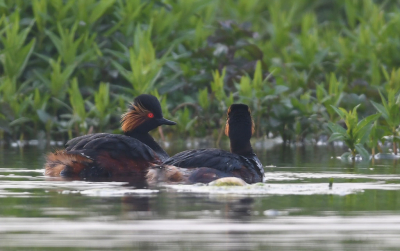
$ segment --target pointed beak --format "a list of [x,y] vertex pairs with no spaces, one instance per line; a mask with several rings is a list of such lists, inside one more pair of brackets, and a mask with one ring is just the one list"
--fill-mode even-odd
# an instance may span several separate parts
[[168,120],[164,118],[160,118],[162,119],[158,119],[158,121],[160,125],[176,125],[176,122]]

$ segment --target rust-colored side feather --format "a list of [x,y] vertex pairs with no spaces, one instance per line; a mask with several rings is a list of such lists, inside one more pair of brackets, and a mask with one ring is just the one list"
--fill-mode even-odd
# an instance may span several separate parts
[[56,151],[56,152],[48,154],[46,159],[45,170],[45,175],[52,176],[60,176],[61,172],[67,168],[68,168],[68,172],[74,175],[78,175],[82,170],[93,162],[92,160],[80,155],[74,154],[69,154],[64,151]]
[[103,151],[96,157],[97,165],[103,169],[111,174],[111,176],[124,176],[145,177],[145,176],[150,165],[145,159],[139,160],[135,159],[135,160],[125,156],[121,156],[117,159],[111,157],[109,152]]

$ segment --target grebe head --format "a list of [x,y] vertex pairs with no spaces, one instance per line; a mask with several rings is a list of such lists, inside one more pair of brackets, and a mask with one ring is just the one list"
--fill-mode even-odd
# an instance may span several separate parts
[[134,131],[141,132],[148,132],[162,125],[175,125],[176,123],[172,121],[168,120],[163,117],[161,106],[157,98],[151,95],[145,94],[141,94],[135,98],[133,103],[129,107],[127,112],[122,115],[121,121],[122,125],[121,126],[122,130],[126,133]]
[[225,129],[225,133],[231,140],[234,139],[242,141],[249,141],[251,137],[254,132],[254,123],[251,116],[251,112],[248,106],[244,104],[232,104],[229,108],[227,114],[227,120]]

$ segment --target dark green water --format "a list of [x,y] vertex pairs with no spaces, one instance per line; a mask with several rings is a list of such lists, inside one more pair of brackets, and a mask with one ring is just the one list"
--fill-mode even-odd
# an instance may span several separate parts
[[[228,189],[197,186],[171,186],[141,190],[136,190],[121,183],[109,182],[59,181],[44,177],[42,167],[46,150],[30,147],[22,149],[5,147],[0,150],[0,250],[396,250],[400,249],[400,187],[399,160],[379,160],[374,163],[344,163],[333,157],[342,153],[343,149],[324,146],[288,147],[278,146],[256,151],[266,168],[266,183],[262,186]],[[170,154],[180,151],[184,146],[167,149]],[[332,188],[329,188],[329,181],[333,181]]]

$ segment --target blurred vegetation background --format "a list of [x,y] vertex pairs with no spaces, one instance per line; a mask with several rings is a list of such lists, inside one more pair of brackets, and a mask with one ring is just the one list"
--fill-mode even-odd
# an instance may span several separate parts
[[[135,0],[0,0],[0,138],[10,140],[43,138],[61,140],[92,132],[119,132],[119,117],[137,94],[150,93],[161,98],[165,117],[177,121],[177,126],[163,128],[165,136],[221,138],[227,107],[234,102],[242,102],[250,105],[256,125],[256,137],[281,137],[286,141],[320,140],[321,135],[329,135],[328,122],[336,123],[342,119],[332,107],[342,107],[347,111],[359,104],[358,113],[360,118],[376,113],[378,109],[383,109],[382,100],[390,94],[393,110],[399,110],[400,70],[400,5],[398,1],[324,0]],[[389,120],[390,108],[380,124],[396,137],[398,122]]]

